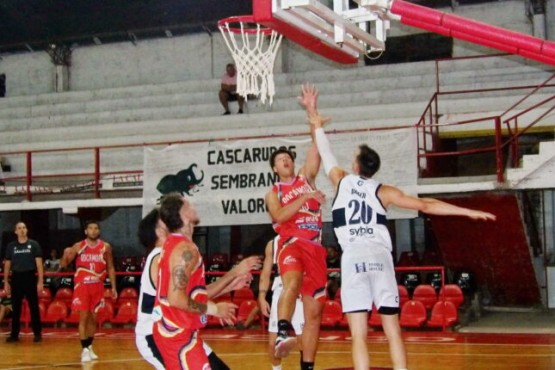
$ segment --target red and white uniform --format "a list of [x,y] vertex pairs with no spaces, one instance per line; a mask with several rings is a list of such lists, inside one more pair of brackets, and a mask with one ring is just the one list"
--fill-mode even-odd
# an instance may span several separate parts
[[[274,224],[274,229],[280,236],[278,251],[278,265],[280,276],[289,271],[303,271],[303,282],[300,290],[301,294],[312,296],[317,299],[326,300],[326,292],[325,288],[327,279],[326,270],[326,249],[320,244],[322,224],[320,205],[315,199],[309,199],[303,205],[299,211],[288,220],[280,224]],[[303,176],[296,176],[290,183],[280,182],[274,184],[272,191],[276,193],[282,206],[286,206],[294,201],[304,194],[314,190]]]
[[99,308],[104,306],[104,281],[106,277],[106,263],[105,256],[106,246],[104,241],[100,240],[93,246],[89,245],[85,239],[80,244],[79,250],[75,259],[76,271],[74,278],[74,291],[72,303],[72,310],[97,312]]
[[[170,256],[177,245],[182,242],[193,242],[181,234],[171,234],[167,239],[160,255],[156,301],[156,305],[153,314],[160,316],[158,320],[154,325],[153,336],[164,360],[164,364],[168,370],[178,369],[209,370],[210,368],[202,340],[198,336],[198,330],[206,325],[208,316],[188,312],[169,305],[167,298],[171,276],[170,263]],[[190,277],[186,289],[186,294],[192,299],[200,303],[207,303],[208,299],[206,290],[203,260],[198,249],[194,249],[199,261]]]

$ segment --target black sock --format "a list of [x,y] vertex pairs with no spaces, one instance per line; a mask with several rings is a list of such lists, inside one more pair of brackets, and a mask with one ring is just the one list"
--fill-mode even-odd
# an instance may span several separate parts
[[288,335],[289,331],[290,330],[292,326],[291,325],[287,320],[282,319],[278,321],[278,335]]
[[82,348],[87,348],[88,346],[87,344],[88,340],[86,339],[82,339],[80,340]]
[[95,337],[88,337],[87,340],[88,345],[87,347],[91,346],[93,342],[94,338]]
[[314,368],[314,362],[306,362],[301,360],[301,370],[313,370]]

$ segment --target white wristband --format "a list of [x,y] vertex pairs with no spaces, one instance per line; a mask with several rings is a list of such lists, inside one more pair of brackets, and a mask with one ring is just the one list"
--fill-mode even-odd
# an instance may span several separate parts
[[217,306],[214,302],[210,301],[208,301],[207,306],[207,315],[214,316],[216,316],[218,312],[218,310]]
[[339,167],[336,159],[332,152],[330,145],[323,128],[316,128],[315,131],[315,138],[319,153],[322,160],[323,165],[326,175],[328,175],[333,167]]

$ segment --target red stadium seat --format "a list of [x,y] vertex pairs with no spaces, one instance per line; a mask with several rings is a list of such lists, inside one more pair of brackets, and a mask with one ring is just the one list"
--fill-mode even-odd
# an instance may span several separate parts
[[404,304],[405,303],[410,300],[409,292],[408,292],[407,288],[403,285],[398,285],[399,297],[399,307],[401,308]]
[[439,295],[439,299],[445,300],[454,303],[455,307],[458,309],[464,301],[464,295],[462,289],[458,285],[454,284],[447,284],[440,290]]
[[232,297],[232,302],[239,306],[243,301],[250,300],[254,300],[254,293],[251,288],[245,287],[247,288],[242,288],[234,291]]
[[422,302],[427,310],[431,310],[433,306],[438,300],[437,294],[435,290],[431,285],[425,284],[421,284],[416,287],[413,293],[412,298],[413,300]]
[[54,299],[48,306],[46,310],[45,316],[42,318],[42,322],[55,324],[59,322],[64,321],[68,314],[68,307],[63,301]]
[[[243,300],[239,306],[237,313],[237,323],[241,322],[244,324],[247,320],[252,314],[254,310],[258,310],[258,302],[253,299],[251,300]],[[260,319],[260,314],[258,314],[253,318],[253,322]]]
[[138,293],[136,289],[131,287],[126,287],[119,292],[116,306],[119,307],[125,303],[128,302],[133,302],[137,303],[138,301]]
[[411,327],[415,328],[420,327],[426,322],[426,309],[423,303],[419,301],[411,300],[404,304],[401,310],[400,319],[400,325],[403,327]]
[[381,316],[378,311],[377,307],[373,305],[373,307],[370,316],[369,315],[368,325],[374,327],[382,327]]
[[328,327],[334,327],[338,325],[342,319],[343,315],[342,308],[340,303],[336,301],[326,301],[323,310],[322,315],[321,326]]
[[52,299],[52,295],[50,289],[48,288],[44,288],[39,292],[38,299],[39,297],[39,302],[43,302],[46,306],[51,303]]
[[104,307],[99,308],[98,312],[97,313],[97,321],[99,328],[101,327],[103,323],[107,322],[111,322],[114,316],[114,306],[112,302],[110,301],[105,301]]
[[114,324],[132,324],[136,323],[138,307],[137,306],[137,302],[131,301],[124,301],[119,307],[115,316],[111,321]]
[[430,319],[427,322],[427,326],[432,327],[443,327],[444,324],[447,327],[451,326],[458,322],[458,313],[455,304],[449,301],[438,301],[433,307]]
[[65,323],[68,324],[79,324],[80,318],[80,311],[76,310],[71,310],[69,316],[67,316],[64,320]]
[[65,287],[63,287],[58,289],[55,295],[55,299],[61,300],[67,305],[65,306],[71,307],[71,303],[73,298],[73,289]]

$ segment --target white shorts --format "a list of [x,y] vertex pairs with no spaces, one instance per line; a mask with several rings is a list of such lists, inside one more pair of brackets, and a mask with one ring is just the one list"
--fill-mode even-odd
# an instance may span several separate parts
[[[145,336],[143,335],[136,335],[135,341],[138,350],[142,357],[156,369],[159,370],[165,370],[165,368],[161,361],[155,356],[151,345],[155,345],[152,335]],[[150,337],[150,340],[147,340],[147,337]]]
[[399,308],[399,299],[398,290],[392,256],[388,250],[381,248],[373,248],[375,249],[357,247],[344,249],[341,261],[341,300],[344,313],[360,311],[370,311],[374,303],[378,309],[381,307],[388,307]]
[[[165,370],[164,366],[161,362],[154,354],[154,352],[151,346],[156,346],[153,338],[152,334],[146,336],[144,335],[136,334],[136,346],[139,352],[144,359],[152,365],[155,369],[160,370]],[[211,347],[203,341],[203,347],[207,356],[209,356],[213,351]],[[150,340],[146,338],[150,336]]]
[[[272,333],[278,333],[278,315],[277,311],[278,301],[282,291],[282,286],[281,282],[278,286],[273,289],[272,302],[270,311],[269,322],[269,326],[268,331]],[[303,305],[301,298],[296,299],[296,306],[292,318],[291,323],[297,336],[302,334],[304,324],[304,320]]]

